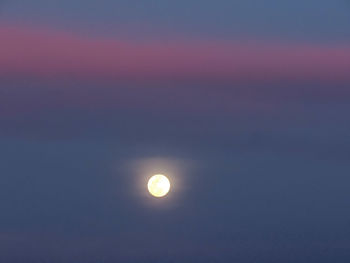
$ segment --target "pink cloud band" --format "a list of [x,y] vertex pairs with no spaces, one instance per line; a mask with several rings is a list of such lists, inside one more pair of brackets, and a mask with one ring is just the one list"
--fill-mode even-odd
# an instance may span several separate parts
[[146,80],[156,80],[243,81],[266,81],[270,82],[287,80],[298,81],[328,81],[350,82],[350,46],[290,45],[266,44],[246,45],[234,43],[230,43],[182,41],[142,43],[132,43],[113,39],[93,38],[86,38],[53,31],[47,31],[30,28],[0,26],[0,76],[31,76],[44,78],[59,77],[74,77],[83,79],[98,78],[139,81]]

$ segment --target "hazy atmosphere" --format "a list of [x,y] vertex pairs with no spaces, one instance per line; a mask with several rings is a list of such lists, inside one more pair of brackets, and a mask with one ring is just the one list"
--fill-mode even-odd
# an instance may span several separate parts
[[[145,263],[172,262],[274,263],[348,263],[350,258],[350,2],[346,0],[263,0],[171,1],[151,0],[59,0],[0,0],[0,261],[10,263]],[[172,188],[163,198],[151,196],[147,189],[147,181],[153,174],[165,174],[169,179]]]

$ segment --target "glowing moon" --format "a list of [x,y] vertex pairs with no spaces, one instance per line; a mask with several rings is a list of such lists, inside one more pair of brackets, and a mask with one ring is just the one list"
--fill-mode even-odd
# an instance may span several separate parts
[[152,195],[156,197],[162,197],[166,195],[169,192],[170,188],[170,182],[167,177],[161,174],[156,174],[151,177],[148,182],[148,190],[150,193]]

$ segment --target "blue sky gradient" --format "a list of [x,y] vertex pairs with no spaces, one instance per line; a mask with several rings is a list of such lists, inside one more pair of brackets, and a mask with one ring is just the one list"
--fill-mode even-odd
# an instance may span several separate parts
[[[172,262],[303,263],[348,263],[350,259],[349,199],[350,169],[350,85],[346,73],[350,66],[346,59],[350,56],[350,2],[344,0],[266,1],[239,0],[235,1],[130,1],[94,0],[79,1],[17,0],[0,2],[0,262],[17,263],[101,263],[124,262],[129,263]],[[175,185],[167,198],[158,201],[146,195],[144,181],[153,172],[166,172]],[[287,46],[294,55],[273,52],[267,57],[261,43],[278,48]],[[242,55],[231,43],[252,44],[254,48]],[[164,58],[180,63],[164,75],[157,73],[170,64]],[[110,77],[124,72],[131,73],[127,79]],[[120,40],[126,41],[126,49],[115,48]],[[176,53],[173,45],[184,44],[184,49]],[[188,63],[190,78],[177,79],[173,76],[186,76]],[[151,43],[149,48],[144,49],[143,43]],[[202,65],[192,57],[207,62]]]

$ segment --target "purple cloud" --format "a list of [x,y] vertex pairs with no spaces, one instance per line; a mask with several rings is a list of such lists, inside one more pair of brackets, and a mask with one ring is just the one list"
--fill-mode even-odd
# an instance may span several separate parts
[[216,41],[190,41],[180,40],[167,43],[133,43],[114,39],[98,38],[86,38],[55,31],[46,31],[34,28],[2,26],[0,30],[1,44],[0,49],[0,76],[31,76],[43,78],[62,77],[74,77],[85,80],[102,78],[110,80],[145,81],[162,81],[177,80],[247,82],[306,81],[350,82],[350,46],[322,46],[301,44],[285,45],[275,43],[248,45],[233,43],[224,43]]

